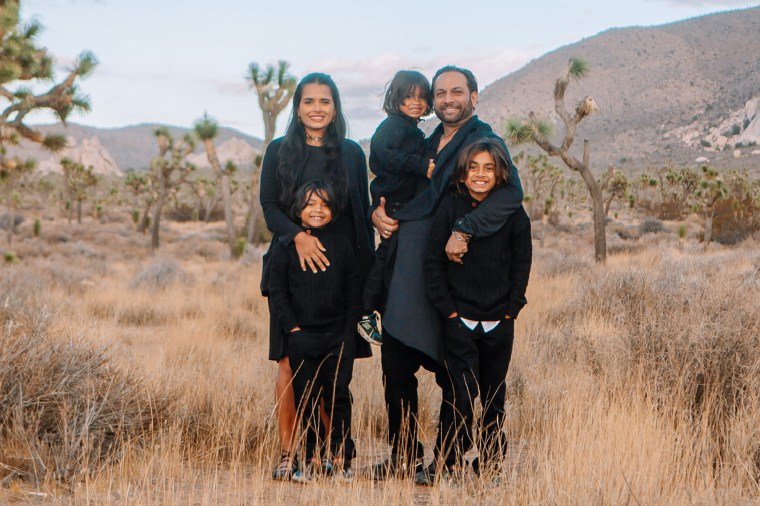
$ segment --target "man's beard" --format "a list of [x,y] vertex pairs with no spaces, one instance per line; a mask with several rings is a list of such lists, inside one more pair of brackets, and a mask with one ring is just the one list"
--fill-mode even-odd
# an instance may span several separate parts
[[[472,115],[474,110],[473,105],[471,99],[467,104],[461,108],[455,116],[448,120],[446,120],[443,114],[436,108],[434,111],[435,114],[442,123],[450,124],[454,124],[459,122],[463,119],[468,118]],[[447,107],[444,104],[444,109]]]

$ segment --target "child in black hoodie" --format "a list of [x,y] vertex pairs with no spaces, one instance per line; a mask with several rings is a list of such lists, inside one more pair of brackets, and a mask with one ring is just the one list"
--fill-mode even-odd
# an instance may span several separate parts
[[[347,239],[331,229],[333,193],[329,185],[319,181],[311,181],[297,190],[291,215],[301,223],[306,233],[317,236],[330,254],[330,266],[324,271],[313,272],[301,268],[294,243],[287,247],[278,241],[271,256],[270,300],[279,310],[279,323],[288,333],[287,350],[294,376],[293,383],[296,405],[299,409],[306,438],[306,467],[299,470],[291,477],[295,481],[308,481],[317,472],[349,479],[353,477],[351,462],[355,454],[355,447],[351,436],[352,410],[349,386],[352,376],[355,347],[354,331],[359,317],[360,282],[352,247]],[[320,461],[318,447],[318,435],[325,430],[320,426],[319,403],[324,402],[325,411],[331,419],[330,439],[325,456]]]
[[[369,168],[376,176],[370,185],[373,207],[384,203],[386,213],[392,217],[427,186],[434,168],[432,156],[428,156],[424,133],[417,126],[421,117],[429,114],[432,109],[432,92],[427,78],[417,71],[403,70],[396,73],[385,93],[383,108],[388,116],[378,127],[371,139],[370,147]],[[360,335],[372,344],[381,344],[382,338],[377,328],[377,310],[382,310],[385,281],[385,273],[393,255],[396,235],[392,237],[383,236],[377,249],[374,263],[368,275],[362,299],[363,315],[358,328]]]
[[479,461],[480,468],[497,468],[506,451],[506,441],[502,429],[505,413],[505,379],[510,361],[514,335],[514,321],[527,301],[525,297],[532,257],[530,220],[522,206],[508,218],[501,229],[492,236],[471,240],[463,234],[459,239],[467,242],[467,256],[458,262],[449,261],[444,249],[457,219],[469,213],[484,200],[495,186],[506,184],[509,176],[508,157],[501,144],[490,138],[484,138],[466,147],[459,156],[457,167],[452,175],[455,191],[442,200],[432,226],[426,258],[426,274],[429,298],[446,321],[444,344],[444,361],[452,388],[444,388],[444,401],[453,405],[453,413],[441,421],[437,452],[449,471],[464,464],[463,456],[473,445],[473,416],[475,399],[479,394],[482,407],[480,428]]

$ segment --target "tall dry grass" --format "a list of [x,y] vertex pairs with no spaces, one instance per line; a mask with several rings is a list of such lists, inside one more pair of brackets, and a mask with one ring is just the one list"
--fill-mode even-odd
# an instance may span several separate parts
[[[172,225],[165,234],[160,257],[147,254],[147,239],[124,233],[128,224],[115,221],[99,229],[61,224],[48,236],[18,239],[19,263],[3,266],[0,287],[4,341],[0,357],[0,503],[32,501],[59,504],[354,504],[673,504],[754,503],[760,496],[760,256],[757,239],[728,248],[679,242],[673,233],[648,234],[641,239],[617,242],[606,267],[593,266],[589,236],[547,235],[545,248],[536,248],[528,305],[517,322],[515,351],[508,379],[510,457],[499,485],[470,476],[464,483],[421,488],[404,479],[377,483],[361,477],[351,484],[320,482],[307,486],[273,482],[268,478],[277,453],[273,393],[274,365],[266,360],[268,326],[265,301],[258,295],[259,255],[251,252],[243,263],[227,261],[224,250],[199,224]],[[359,470],[387,455],[379,357],[357,361],[353,383]],[[439,397],[431,374],[421,373],[422,436],[431,443]],[[20,401],[19,390],[36,392],[33,402]]]

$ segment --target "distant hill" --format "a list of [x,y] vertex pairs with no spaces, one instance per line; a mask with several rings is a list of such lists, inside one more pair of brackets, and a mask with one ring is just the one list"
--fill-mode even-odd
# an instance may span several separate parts
[[[555,80],[571,57],[581,57],[588,61],[592,72],[583,80],[570,84],[566,98],[568,109],[572,111],[579,100],[591,94],[601,108],[600,113],[584,120],[578,130],[574,146],[580,158],[583,137],[590,140],[592,166],[599,172],[609,164],[625,167],[643,167],[671,160],[680,164],[693,164],[697,158],[704,157],[717,166],[760,167],[760,117],[757,113],[760,100],[760,7],[709,15],[655,27],[615,28],[548,53],[482,90],[476,113],[502,134],[503,121],[511,117],[525,118],[531,110],[541,118],[559,120],[554,112],[553,89]],[[514,145],[511,150],[515,152],[526,147]]]
[[[109,129],[92,127],[70,123],[65,127],[60,124],[37,126],[43,133],[56,132],[70,137],[70,147],[64,155],[78,160],[87,165],[93,165],[97,173],[120,173],[130,168],[139,169],[147,169],[151,158],[157,154],[157,145],[153,133],[158,124],[143,124]],[[262,140],[252,137],[233,129],[221,127],[215,143],[222,163],[229,159],[241,166],[249,165],[262,146]],[[59,170],[57,161],[50,153],[28,143],[24,143],[21,147],[8,149],[10,153],[36,158],[41,170]],[[199,142],[191,161],[200,166],[207,166],[204,148]],[[180,138],[191,129],[169,126],[169,130],[175,138]]]

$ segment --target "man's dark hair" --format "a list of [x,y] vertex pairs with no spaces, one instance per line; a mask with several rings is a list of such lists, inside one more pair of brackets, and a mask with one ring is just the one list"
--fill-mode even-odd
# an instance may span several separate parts
[[315,195],[321,199],[332,212],[335,212],[334,205],[335,197],[331,186],[327,183],[318,180],[314,180],[304,184],[298,189],[293,197],[293,203],[290,210],[291,217],[296,221],[300,223],[301,217],[301,213],[308,203],[312,195]]
[[436,72],[432,80],[432,85],[435,89],[435,83],[438,77],[442,74],[448,72],[457,72],[465,76],[469,93],[478,92],[478,85],[477,80],[474,75],[470,70],[456,66],[452,65],[448,65],[443,67]]
[[458,192],[466,194],[467,190],[463,182],[466,178],[471,160],[479,153],[484,152],[488,152],[494,160],[496,168],[495,174],[496,186],[505,185],[509,181],[510,171],[510,161],[508,153],[500,140],[494,137],[484,137],[475,141],[468,145],[461,151],[457,160],[457,165],[451,176],[451,183],[455,185]]
[[413,95],[415,88],[419,90],[420,97],[425,102],[426,106],[423,116],[428,115],[432,109],[432,98],[431,87],[426,77],[417,71],[409,70],[402,70],[397,72],[386,88],[383,106],[383,111],[387,113],[401,114],[400,107],[408,96]]

